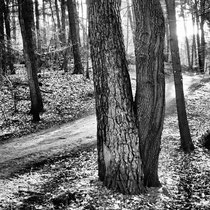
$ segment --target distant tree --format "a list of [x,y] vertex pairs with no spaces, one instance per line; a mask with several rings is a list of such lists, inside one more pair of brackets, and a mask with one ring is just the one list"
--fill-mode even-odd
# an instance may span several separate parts
[[6,45],[7,50],[6,59],[8,67],[9,65],[10,72],[11,74],[15,74],[15,68],[14,68],[12,55],[11,48],[12,48],[11,43],[11,27],[10,22],[11,24],[10,18],[9,1],[10,0],[5,0],[5,8],[4,12],[5,26],[6,31],[7,47]]
[[17,31],[16,27],[17,29],[16,24],[16,12],[17,14],[16,7],[17,7],[15,3],[16,1],[17,0],[12,0],[12,25],[11,23],[12,27],[12,38],[16,43],[16,29]]
[[45,0],[42,0],[42,9],[43,23],[43,42],[46,46],[47,41],[46,28],[46,4]]
[[6,53],[5,48],[5,40],[4,23],[4,15],[5,7],[4,0],[0,0],[0,68],[1,74],[5,74],[6,72],[6,66],[5,57]]
[[180,0],[181,9],[180,16],[182,17],[184,26],[184,34],[185,38],[186,50],[187,54],[188,66],[189,69],[192,69],[190,57],[190,49],[189,40],[187,35],[188,33],[186,23],[186,21],[184,8],[185,4],[181,1],[183,0]]
[[65,0],[61,0],[61,39],[62,45],[65,45],[66,43],[66,12],[65,14],[66,10],[66,4]]
[[170,36],[171,55],[172,57],[172,65],[173,69],[175,86],[176,98],[177,111],[178,117],[178,121],[181,139],[181,148],[186,152],[190,152],[195,149],[194,148],[191,137],[187,117],[185,105],[185,99],[184,97],[182,73],[180,59],[178,43],[177,35],[176,22],[175,1],[176,0],[170,1],[172,0],[166,0],[166,4],[168,17]]
[[76,12],[75,6],[77,5],[75,5],[73,0],[67,0],[68,13],[69,17],[70,38],[71,38],[73,54],[74,62],[74,69],[73,74],[83,74],[84,70],[82,65],[80,49],[79,38],[79,36],[77,32],[77,28],[76,23],[77,25],[76,19],[76,15],[75,10]]
[[35,28],[33,12],[33,1],[31,0],[18,0],[19,21],[20,23],[22,37],[23,41],[24,55],[26,66],[28,78],[30,92],[31,104],[31,109],[30,113],[31,113],[33,117],[33,121],[36,122],[40,120],[40,116],[39,115],[43,110],[43,104],[41,94],[39,87],[37,73],[37,62],[35,52],[36,47],[36,43],[34,31]]
[[206,10],[205,8],[206,0],[200,0],[200,29],[201,33],[200,50],[200,55],[201,59],[200,72],[203,73],[205,72],[205,53],[206,49],[205,44],[205,40],[204,25],[206,18],[205,19],[206,15]]
[[203,73],[204,71],[204,67],[203,52],[202,53],[203,47],[201,41],[201,37],[199,31],[200,29],[202,33],[204,29],[199,27],[203,27],[201,23],[200,22],[200,17],[199,4],[199,0],[194,0],[194,9],[196,20],[197,32],[196,36],[197,40],[197,46],[198,54],[197,52],[198,58],[198,63],[200,72]]
[[37,39],[36,37],[37,43],[37,49],[39,53],[41,50],[41,44],[40,29],[40,15],[39,8],[39,4],[38,0],[35,0],[35,9],[36,23],[36,31]]
[[[137,65],[137,93],[134,102],[133,98],[131,84],[128,69],[120,19],[120,1],[112,0],[90,0],[89,13],[89,28],[90,44],[96,102],[97,130],[97,142],[98,154],[99,178],[107,187],[118,191],[124,194],[137,194],[144,191],[144,187],[160,186],[157,170],[158,168],[158,158],[160,150],[160,139],[163,127],[164,109],[164,85],[163,62],[164,30],[164,20],[159,0],[141,1],[134,0],[135,14],[137,16],[136,35],[142,38],[135,38],[137,61],[140,59]],[[144,87],[139,83],[144,82]],[[137,49],[141,47],[144,49]]]

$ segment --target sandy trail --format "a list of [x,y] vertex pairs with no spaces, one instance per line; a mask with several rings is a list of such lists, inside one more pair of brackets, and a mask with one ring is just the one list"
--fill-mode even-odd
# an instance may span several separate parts
[[[77,148],[84,146],[88,146],[92,145],[96,143],[96,115],[91,115],[69,123],[53,128],[33,134],[29,135],[19,138],[15,138],[0,144],[0,178],[5,178],[29,164],[33,162],[39,161],[45,159],[58,155],[66,151],[70,151]],[[175,106],[175,103],[170,102],[174,101],[175,95],[174,86],[173,82],[168,82],[166,85],[166,110],[170,108],[170,106]],[[185,75],[183,76],[185,94],[187,94],[187,90],[192,83],[198,83],[202,79],[202,75],[190,76]],[[131,79],[134,80],[135,75],[131,75]]]

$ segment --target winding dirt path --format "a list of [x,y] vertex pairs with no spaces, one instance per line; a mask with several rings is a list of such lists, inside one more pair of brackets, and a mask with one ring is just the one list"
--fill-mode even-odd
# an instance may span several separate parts
[[[78,149],[78,148],[90,146],[96,143],[96,115],[91,115],[70,123],[33,134],[29,135],[19,138],[15,138],[0,144],[0,178],[6,178],[15,173],[28,166],[32,163],[37,162],[58,156],[67,152]],[[168,82],[166,85],[166,111],[175,106],[174,99],[175,96],[174,91],[174,86],[173,82]],[[199,83],[203,76],[199,75],[193,76],[184,75],[184,86],[185,94],[187,94],[187,90],[191,84],[195,83]],[[132,74],[131,76],[132,80],[133,78]]]

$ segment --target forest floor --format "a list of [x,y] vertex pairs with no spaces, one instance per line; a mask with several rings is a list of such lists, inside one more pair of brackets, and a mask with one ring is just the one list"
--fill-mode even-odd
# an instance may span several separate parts
[[[2,109],[7,122],[3,121],[1,125],[3,132],[0,144],[0,209],[126,209],[210,209],[210,155],[209,151],[202,147],[201,140],[202,135],[210,128],[210,81],[209,76],[201,75],[184,74],[184,84],[188,117],[193,141],[195,145],[195,151],[189,155],[184,154],[179,148],[179,135],[175,103],[173,82],[168,78],[166,85],[166,111],[159,164],[159,175],[162,187],[158,189],[154,188],[150,189],[144,194],[136,196],[125,196],[106,189],[98,179],[97,174],[96,129],[96,122],[94,112],[93,91],[92,82],[75,75],[67,77],[57,73],[55,77],[42,75],[42,89],[46,94],[44,98],[47,109],[40,124],[31,124],[30,116],[24,117],[27,105],[21,105],[18,111],[11,118],[9,114],[14,107],[10,104],[10,109]],[[135,74],[131,71],[131,84],[135,86]],[[15,136],[20,136],[31,132],[37,132],[18,138],[9,138]],[[57,78],[53,85],[48,79]],[[76,118],[81,118],[72,122],[68,122]],[[5,89],[4,93],[11,93]],[[56,94],[50,93],[52,89]],[[58,123],[62,125],[51,126]],[[6,122],[11,127],[5,126]],[[41,128],[49,128],[40,131]]]

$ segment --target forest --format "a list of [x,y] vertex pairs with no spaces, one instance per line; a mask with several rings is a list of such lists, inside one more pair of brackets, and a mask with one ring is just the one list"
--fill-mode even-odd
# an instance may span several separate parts
[[36,0],[0,0],[0,209],[28,210],[49,209],[129,210],[196,209],[201,210],[210,209],[210,44],[210,2],[206,0]]

